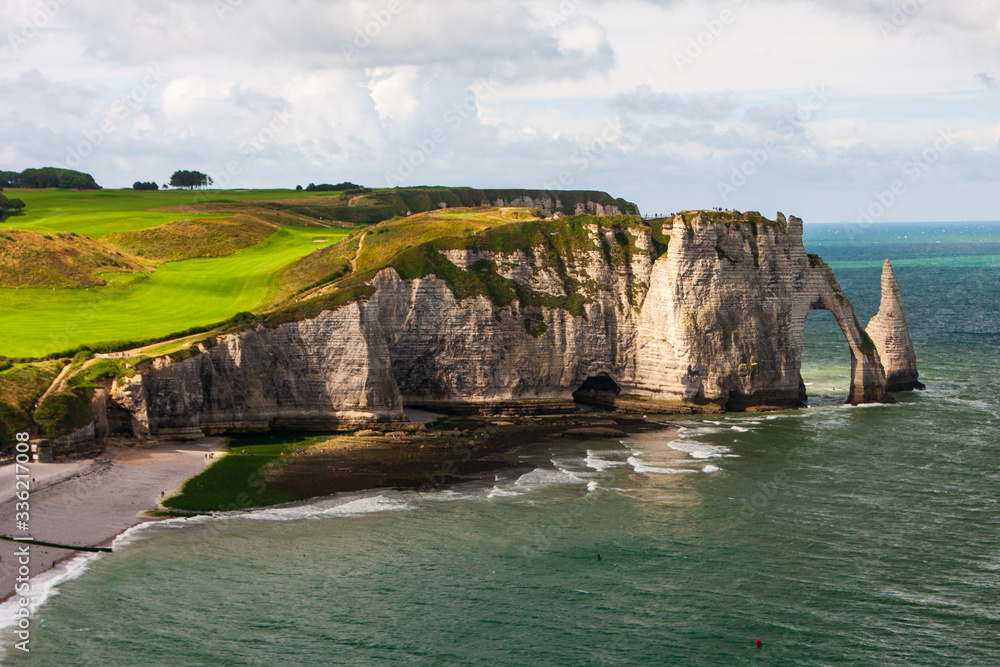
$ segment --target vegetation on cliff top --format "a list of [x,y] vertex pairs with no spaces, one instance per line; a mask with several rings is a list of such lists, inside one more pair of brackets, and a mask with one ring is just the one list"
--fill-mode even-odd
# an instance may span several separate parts
[[31,364],[12,364],[0,372],[0,444],[0,448],[4,451],[13,446],[15,433],[30,428],[32,423],[31,413],[37,400],[53,382],[66,362],[48,361]]
[[[415,279],[433,275],[444,281],[458,300],[480,295],[502,308],[517,300],[522,309],[535,307],[562,308],[577,316],[582,315],[584,306],[601,286],[590,284],[588,277],[575,274],[567,267],[571,259],[590,252],[602,252],[610,261],[627,265],[636,251],[636,235],[650,230],[638,216],[597,216],[585,215],[540,219],[527,209],[494,209],[443,210],[382,223],[301,261],[314,267],[339,265],[350,255],[349,248],[356,248],[353,273],[311,293],[269,315],[265,321],[268,326],[314,317],[324,310],[335,308],[370,294],[368,283],[380,270],[391,267],[404,279]],[[506,267],[497,266],[495,256],[512,256],[521,251],[531,251],[542,259],[544,268],[553,270],[562,282],[565,296],[557,296],[533,290],[503,274]],[[474,259],[469,266],[458,266],[443,254],[450,251],[465,251]],[[611,234],[593,234],[588,228],[607,229]],[[533,327],[532,334],[539,335],[542,327]],[[313,268],[314,275],[323,271]]]
[[90,402],[93,396],[93,389],[88,387],[82,387],[49,394],[41,403],[33,416],[35,422],[38,426],[38,434],[46,438],[57,438],[70,434],[79,429],[88,426],[93,420],[89,410]]

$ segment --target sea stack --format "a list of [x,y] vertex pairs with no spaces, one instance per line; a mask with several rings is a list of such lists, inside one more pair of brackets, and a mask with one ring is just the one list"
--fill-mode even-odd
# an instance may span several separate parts
[[907,391],[926,388],[918,379],[915,351],[909,335],[900,294],[900,290],[889,259],[884,262],[881,282],[882,296],[879,310],[865,329],[875,344],[886,375],[886,390],[890,392]]

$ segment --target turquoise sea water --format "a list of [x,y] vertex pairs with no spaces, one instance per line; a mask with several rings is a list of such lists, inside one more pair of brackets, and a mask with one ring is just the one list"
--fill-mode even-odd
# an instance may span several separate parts
[[37,614],[30,659],[8,649],[4,662],[15,665],[1000,665],[1000,286],[1000,225],[940,224],[806,227],[806,246],[830,262],[864,325],[878,307],[881,259],[893,258],[927,392],[901,395],[899,405],[846,408],[848,353],[831,316],[814,312],[808,321],[804,374],[814,407],[799,412],[683,419],[680,436],[646,435],[626,439],[563,443],[522,453],[529,467],[484,484],[430,494],[373,492],[237,517],[166,523],[122,539],[115,554],[91,560],[84,575],[63,583]]

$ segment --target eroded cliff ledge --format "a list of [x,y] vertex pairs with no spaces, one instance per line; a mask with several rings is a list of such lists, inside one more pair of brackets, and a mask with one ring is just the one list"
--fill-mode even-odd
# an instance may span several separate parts
[[[584,216],[517,223],[422,243],[369,271],[325,289],[256,326],[198,346],[191,358],[143,360],[132,377],[120,377],[99,394],[92,436],[154,437],[282,428],[329,429],[403,420],[403,404],[455,410],[500,409],[551,410],[571,408],[574,397],[649,412],[719,411],[804,406],[806,397],[801,375],[803,326],[810,308],[833,312],[848,342],[852,361],[850,403],[887,401],[886,378],[875,342],[864,332],[828,265],[802,248],[802,221],[779,214],[774,222],[755,214],[691,212],[648,223],[633,215],[602,218]],[[899,317],[892,327],[896,341],[906,322]]]

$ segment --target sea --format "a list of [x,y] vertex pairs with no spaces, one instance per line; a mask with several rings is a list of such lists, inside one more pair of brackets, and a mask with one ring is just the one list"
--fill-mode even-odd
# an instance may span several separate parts
[[30,656],[12,647],[17,640],[7,618],[0,639],[7,665],[901,665],[1000,665],[1000,223],[806,225],[805,246],[829,261],[864,325],[879,307],[882,260],[892,258],[926,391],[898,395],[897,405],[848,407],[848,349],[831,315],[817,310],[807,320],[803,374],[812,405],[801,411],[669,419],[681,429],[622,438],[549,444],[522,451],[524,466],[479,483],[426,493],[380,490],[323,499],[301,506],[140,526],[117,539],[114,554],[81,558],[35,583],[41,596],[33,618]]

